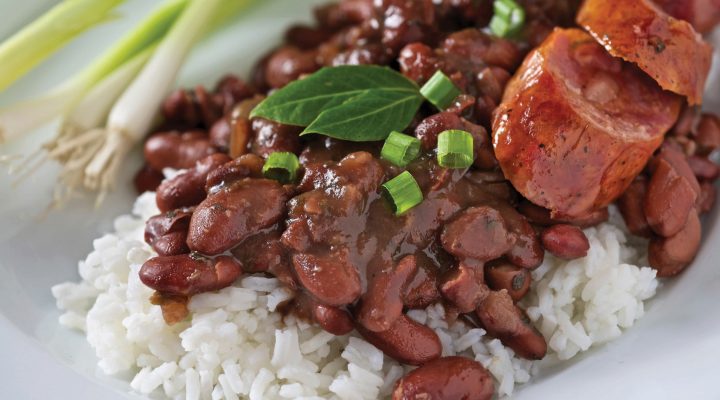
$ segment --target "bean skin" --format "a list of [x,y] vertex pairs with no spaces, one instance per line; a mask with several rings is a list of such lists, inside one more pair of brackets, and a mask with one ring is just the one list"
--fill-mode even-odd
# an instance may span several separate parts
[[438,277],[434,267],[427,268],[420,265],[415,275],[411,281],[407,284],[402,298],[404,306],[411,309],[422,309],[427,307],[437,301],[441,298],[437,283]]
[[312,312],[313,319],[326,331],[335,335],[341,336],[350,333],[354,328],[354,326],[352,318],[348,312],[340,308],[318,303],[314,305]]
[[657,162],[644,199],[644,208],[648,223],[654,232],[664,237],[670,237],[682,230],[690,212],[694,207],[698,195],[686,178],[678,174],[671,164],[660,158]]
[[164,256],[155,257],[146,261],[141,268],[139,274],[141,281],[147,286],[162,293],[185,296],[191,296],[199,293],[219,290],[232,284],[242,273],[241,265],[231,257],[223,256],[219,257],[214,260],[185,254],[184,255]]
[[486,280],[490,288],[497,291],[505,289],[514,301],[516,302],[523,298],[529,291],[531,282],[531,275],[529,270],[506,263],[502,263],[497,265],[486,266],[485,271]]
[[570,260],[585,257],[590,247],[589,241],[581,229],[573,225],[561,224],[556,224],[544,230],[541,235],[541,239],[545,249],[557,257],[563,259]]
[[244,178],[262,178],[262,168],[264,164],[263,159],[256,155],[252,154],[245,154],[226,163],[214,169],[208,173],[205,184],[205,192],[211,193],[222,186],[227,186]]
[[186,244],[187,234],[192,211],[181,209],[175,210],[151,217],[146,223],[144,239],[160,256],[175,255],[191,252]]
[[717,197],[716,189],[714,185],[708,182],[701,183],[701,194],[698,200],[698,204],[699,212],[703,214],[711,211],[716,201],[716,195]]
[[690,167],[697,178],[701,180],[706,180],[713,181],[717,179],[720,174],[720,168],[717,164],[705,157],[694,155],[687,158],[687,161]]
[[304,288],[318,300],[323,303],[332,306],[342,306],[352,303],[359,298],[362,290],[359,273],[348,261],[346,251],[322,256],[307,254],[297,254],[293,256],[293,264],[298,279]]
[[246,179],[237,182],[209,196],[198,205],[191,219],[188,237],[188,244],[191,250],[208,255],[216,255],[231,249],[248,237],[274,225],[283,218],[285,211],[285,205],[288,196],[281,185],[277,181],[262,179]]
[[356,327],[360,334],[369,342],[375,346],[388,356],[400,362],[411,365],[422,365],[441,356],[442,348],[439,338],[435,332],[427,326],[417,323],[405,315],[401,315],[389,329],[382,332],[373,332],[365,329],[358,324]]
[[720,147],[720,120],[716,116],[709,114],[704,114],[701,118],[694,139],[698,146],[698,150],[701,155],[705,155],[709,154],[716,149]]
[[189,131],[182,134],[176,131],[157,133],[152,136],[145,142],[144,151],[144,157],[146,161],[153,169],[161,171],[164,168],[185,169],[192,168],[196,162],[217,151],[211,144],[206,134],[202,131]]
[[645,216],[644,204],[644,200],[647,190],[647,180],[642,176],[638,176],[631,184],[628,188],[618,200],[617,205],[630,232],[635,235],[645,237],[650,237],[652,232]]
[[505,345],[513,349],[518,356],[527,359],[535,360],[542,359],[547,351],[547,345],[544,339],[529,322],[524,312],[515,305],[506,290],[490,292],[477,309],[476,314],[487,331],[489,335],[499,339]]
[[165,212],[184,207],[196,206],[206,198],[205,182],[209,173],[231,159],[228,156],[220,153],[216,153],[205,158],[197,162],[194,168],[189,170],[163,182],[158,188],[156,194],[156,203],[161,212]]
[[657,270],[658,277],[669,277],[677,275],[685,269],[692,261],[695,257],[699,249],[701,240],[701,224],[697,212],[693,210],[689,215],[685,224],[681,231],[671,237],[667,238],[656,236],[650,241],[648,258],[650,266]]
[[538,267],[542,264],[544,257],[544,251],[537,234],[535,230],[525,217],[519,213],[512,207],[507,206],[500,209],[502,214],[514,239],[514,245],[505,255],[508,261],[515,265],[525,268],[534,269]]
[[494,386],[493,379],[485,368],[477,362],[464,357],[454,356],[441,358],[429,362],[419,368],[412,371],[397,382],[391,400],[491,400],[494,393]]
[[391,266],[374,277],[370,283],[366,293],[362,296],[357,318],[359,323],[369,330],[377,332],[386,330],[402,315],[403,303],[401,296],[404,287],[417,270],[417,263],[414,255],[409,255],[400,260],[395,266]]
[[143,193],[147,191],[155,191],[164,179],[163,173],[150,167],[149,165],[145,164],[136,174],[133,181],[135,189],[138,194]]

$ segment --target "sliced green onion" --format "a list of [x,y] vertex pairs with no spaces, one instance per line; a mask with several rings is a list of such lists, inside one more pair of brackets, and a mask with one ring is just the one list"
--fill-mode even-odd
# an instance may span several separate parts
[[494,15],[490,22],[490,29],[497,37],[510,37],[518,35],[522,29],[525,21],[525,10],[513,0],[494,0]]
[[408,171],[404,171],[399,175],[383,184],[384,193],[392,205],[395,214],[400,215],[406,212],[423,201],[423,194],[418,184],[412,175]]
[[473,138],[471,134],[465,131],[459,130],[448,130],[439,134],[438,139],[438,152],[437,157],[439,165],[448,168],[467,168],[471,166],[473,162],[474,150]]
[[117,16],[112,11],[125,0],[65,0],[54,7],[46,13],[14,35],[0,45],[0,91],[4,89],[77,36],[91,27],[108,21]]
[[439,69],[422,87],[420,91],[423,96],[440,110],[444,110],[449,107],[457,96],[462,93],[445,74]]
[[384,144],[381,151],[381,157],[400,167],[404,167],[414,160],[418,155],[420,151],[420,142],[417,138],[394,131],[390,133]]
[[298,171],[300,167],[298,158],[295,154],[288,152],[275,152],[270,154],[265,163],[262,170],[263,174],[266,178],[276,180],[284,184],[292,183],[296,180]]

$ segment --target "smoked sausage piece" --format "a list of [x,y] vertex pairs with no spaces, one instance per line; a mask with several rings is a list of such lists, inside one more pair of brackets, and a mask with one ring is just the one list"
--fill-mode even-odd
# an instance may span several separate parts
[[665,91],[635,67],[612,57],[586,33],[576,29],[556,29],[539,48],[529,54],[524,63],[507,86],[503,100],[496,112],[493,127],[493,142],[497,158],[505,175],[522,195],[533,203],[570,218],[579,216],[608,205],[622,194],[662,142],[664,133],[674,125],[680,110],[680,98]]
[[585,29],[614,56],[635,64],[658,82],[662,88],[686,97],[690,105],[701,104],[705,85],[711,62],[712,49],[694,29],[690,23],[672,17],[648,0],[586,0],[577,16],[577,23]]

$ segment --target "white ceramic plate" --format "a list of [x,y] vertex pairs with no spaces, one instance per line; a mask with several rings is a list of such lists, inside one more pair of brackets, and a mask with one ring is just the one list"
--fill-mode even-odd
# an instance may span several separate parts
[[[11,187],[11,178],[1,174],[0,183],[0,399],[139,399],[121,377],[106,377],[97,369],[95,356],[81,334],[60,327],[50,287],[59,282],[77,279],[77,261],[90,252],[92,239],[109,230],[114,217],[129,212],[134,196],[129,180],[139,164],[139,151],[135,153],[123,173],[119,189],[109,198],[100,210],[95,210],[89,200],[75,202],[61,213],[55,212],[40,222],[35,218],[49,198],[56,170],[48,165],[17,187]],[[516,399],[720,399],[720,386],[716,382],[720,355],[720,265],[720,224],[717,207],[705,220],[705,235],[702,250],[694,265],[679,278],[667,282],[649,305],[646,316],[619,339],[541,376],[518,392]],[[326,0],[266,0],[262,6],[199,46],[181,75],[180,85],[210,84],[225,72],[245,73],[262,52],[279,41],[283,30],[294,21],[311,20],[311,6]],[[159,1],[132,0],[122,7],[124,18],[101,27],[82,37],[0,96],[0,106],[35,95],[57,83],[93,58]],[[0,0],[0,40],[22,26],[52,4],[53,0]],[[36,145],[52,132],[48,129],[3,149],[0,153],[20,153]],[[717,56],[707,108],[720,111],[719,61]]]

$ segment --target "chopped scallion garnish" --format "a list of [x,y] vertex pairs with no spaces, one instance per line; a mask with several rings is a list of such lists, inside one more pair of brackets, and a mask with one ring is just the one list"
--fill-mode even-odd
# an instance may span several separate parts
[[274,152],[269,155],[262,169],[263,174],[266,178],[276,180],[284,184],[295,182],[300,165],[298,158],[295,154],[288,152]]
[[394,131],[390,133],[384,144],[381,151],[381,157],[400,167],[404,167],[414,160],[418,155],[420,151],[420,142],[417,138]]
[[438,139],[438,151],[437,158],[439,165],[448,168],[467,168],[472,165],[474,156],[473,138],[471,134],[465,131],[459,130],[448,130],[439,134]]
[[401,215],[422,202],[423,198],[422,192],[418,184],[412,175],[407,171],[405,171],[382,185],[385,195],[393,206],[394,214]]
[[490,29],[497,37],[509,37],[518,35],[522,29],[525,21],[525,10],[513,0],[494,0],[494,14],[490,24]]
[[423,96],[440,110],[444,110],[451,106],[454,99],[462,93],[447,76],[440,70],[439,70],[421,87],[420,92]]

